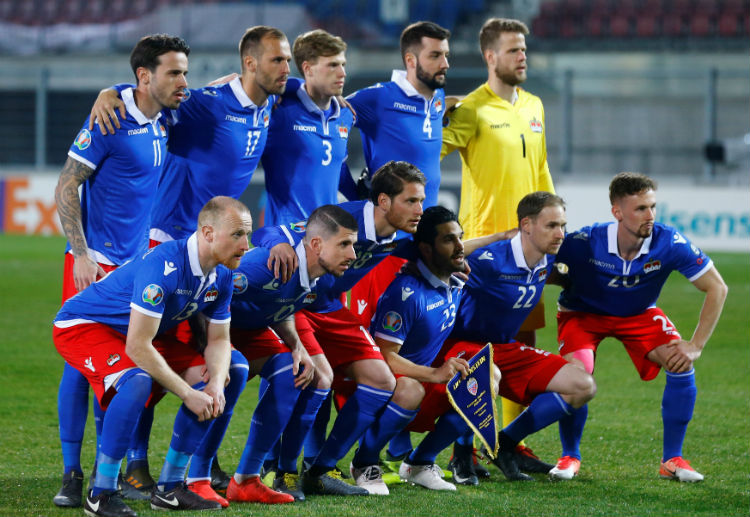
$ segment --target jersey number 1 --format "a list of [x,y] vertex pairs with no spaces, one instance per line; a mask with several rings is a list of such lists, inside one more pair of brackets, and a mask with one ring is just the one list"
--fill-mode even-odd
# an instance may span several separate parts
[[255,130],[249,130],[247,134],[248,137],[246,149],[245,156],[251,156],[253,153],[257,145],[261,135],[261,131]]

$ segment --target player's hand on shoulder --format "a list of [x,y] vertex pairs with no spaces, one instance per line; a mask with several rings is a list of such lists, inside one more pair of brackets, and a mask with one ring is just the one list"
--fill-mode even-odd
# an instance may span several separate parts
[[346,108],[350,110],[353,116],[354,121],[356,121],[357,117],[357,115],[356,111],[352,105],[346,100],[346,98],[341,95],[338,95],[335,97],[337,101],[342,108]]
[[105,272],[98,263],[85,254],[74,258],[73,276],[76,289],[80,292],[93,283],[99,278],[103,277],[107,274]]
[[88,129],[93,131],[94,123],[98,124],[101,134],[106,135],[108,131],[111,135],[115,133],[115,128],[120,129],[120,121],[117,115],[118,110],[122,119],[127,118],[125,104],[119,97],[118,92],[112,88],[108,88],[100,91],[90,112]]
[[267,263],[269,270],[273,271],[274,278],[280,279],[282,283],[286,283],[291,277],[299,266],[297,254],[290,244],[286,243],[280,243],[269,249],[269,257]]
[[221,86],[232,81],[240,76],[236,73],[231,73],[224,76],[214,79],[205,86]]

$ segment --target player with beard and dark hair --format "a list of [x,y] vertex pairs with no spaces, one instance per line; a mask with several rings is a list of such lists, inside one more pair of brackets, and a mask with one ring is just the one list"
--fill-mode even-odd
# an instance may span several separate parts
[[[544,112],[541,100],[519,87],[526,79],[527,66],[525,37],[529,32],[525,24],[517,20],[492,18],[485,22],[479,33],[480,48],[487,66],[488,80],[458,103],[449,115],[449,123],[443,130],[442,158],[458,148],[462,159],[462,180],[459,218],[468,239],[514,228],[517,223],[514,208],[525,195],[538,191],[555,192],[547,161]],[[535,346],[536,329],[544,327],[544,307],[541,301],[523,324],[515,339],[529,346]],[[553,466],[539,461],[524,443],[519,444],[519,464],[523,470],[531,472],[547,472]],[[503,424],[507,425],[517,417],[523,407],[503,398]],[[472,450],[468,442],[460,451]],[[461,454],[458,449],[453,453]]]

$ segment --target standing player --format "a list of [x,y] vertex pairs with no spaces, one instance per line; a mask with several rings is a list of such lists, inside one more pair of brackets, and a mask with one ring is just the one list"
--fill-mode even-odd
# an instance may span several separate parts
[[268,138],[262,158],[267,195],[265,227],[307,219],[316,207],[338,203],[337,193],[340,188],[351,199],[356,188],[346,165],[348,136],[353,122],[353,115],[350,109],[340,104],[337,97],[342,94],[346,73],[346,45],[342,39],[319,29],[298,36],[294,42],[292,51],[297,68],[304,77],[304,84],[284,94],[280,103],[275,106],[268,133]]
[[[333,376],[329,366],[326,372],[319,372],[311,360],[295,328],[294,313],[316,300],[318,279],[328,273],[338,278],[346,271],[355,258],[353,246],[357,236],[357,224],[351,214],[336,205],[324,205],[311,213],[304,240],[297,245],[295,250],[301,265],[286,283],[280,282],[267,267],[269,252],[264,248],[255,248],[245,255],[233,278],[235,287],[232,303],[232,343],[250,362],[250,375],[260,375],[265,381],[265,387],[253,415],[247,442],[235,474],[227,489],[227,500],[241,502],[286,503],[305,496],[293,487],[281,494],[266,487],[258,478],[265,457],[286,427],[287,431],[282,447],[282,479],[285,473],[295,474],[297,460],[305,436],[322,401],[327,397]],[[191,463],[188,479],[191,490],[207,498],[217,497],[210,487],[210,462],[219,446],[229,421],[223,417],[214,425],[196,455],[200,461]],[[319,347],[310,354],[323,354]],[[315,384],[307,388],[315,376]]]
[[[148,243],[149,218],[142,215],[150,213],[166,153],[167,125],[161,113],[164,108],[176,109],[183,100],[190,48],[181,38],[164,35],[142,37],[130,55],[131,66],[136,77],[136,87],[123,90],[124,109],[130,116],[123,124],[122,130],[115,137],[106,138],[82,128],[70,149],[55,192],[58,214],[69,244],[66,252],[63,288],[63,302],[108,272],[130,260],[147,249]],[[62,488],[52,501],[58,506],[76,507],[81,505],[83,476],[80,463],[80,454],[87,413],[88,397],[88,384],[83,376],[66,363],[58,394],[58,410],[64,467]]]
[[[56,347],[64,359],[88,379],[105,412],[95,482],[86,499],[84,510],[88,515],[131,516],[136,515],[122,500],[117,487],[117,474],[138,418],[152,391],[152,380],[184,401],[175,420],[173,435],[159,481],[151,497],[153,509],[217,509],[220,505],[197,496],[184,487],[185,467],[212,419],[222,414],[225,407],[224,387],[227,380],[231,351],[229,336],[229,307],[232,290],[231,269],[236,268],[247,249],[252,224],[249,210],[241,203],[231,198],[221,197],[210,200],[200,213],[198,231],[188,239],[165,244],[128,263],[66,302],[55,319],[53,335]],[[207,317],[207,344],[202,356],[191,347],[164,333],[199,311]]]
[[[361,132],[366,164],[370,171],[376,171],[385,163],[392,160],[408,162],[417,167],[426,177],[424,207],[436,205],[440,183],[440,151],[442,144],[442,118],[444,114],[446,73],[449,67],[448,60],[450,31],[432,22],[422,21],[410,25],[402,32],[400,40],[401,54],[406,70],[394,70],[390,82],[377,84],[354,93],[347,98],[357,113],[356,126]],[[391,258],[384,262],[353,289],[351,295],[351,305],[361,324],[368,328],[378,299],[403,263],[401,259]]]
[[[526,46],[525,37],[529,32],[525,24],[517,20],[496,18],[487,20],[480,31],[480,48],[487,66],[488,80],[462,100],[449,115],[449,124],[443,131],[442,157],[458,148],[462,162],[462,181],[459,217],[468,238],[507,230],[516,226],[514,208],[525,195],[537,191],[555,192],[547,161],[544,112],[541,100],[519,87],[526,79]],[[544,306],[541,302],[521,328],[516,339],[530,346],[536,346],[535,330],[544,326]],[[519,449],[519,461],[523,469],[533,472],[547,472],[552,466],[539,461],[529,448],[522,445]],[[504,398],[502,402],[504,425],[508,424],[522,411],[522,406]]]
[[[471,271],[458,312],[456,325],[440,357],[471,357],[489,341],[493,343],[495,365],[501,370],[500,394],[515,402],[530,406],[499,433],[499,453],[494,462],[510,480],[528,480],[532,478],[520,472],[514,450],[522,438],[572,414],[594,396],[595,386],[592,376],[558,356],[520,343],[512,339],[540,297],[548,275],[553,271],[555,256],[563,241],[566,221],[563,200],[550,192],[534,192],[523,197],[517,208],[517,218],[520,232],[510,240],[496,242],[477,250],[467,258]],[[454,481],[463,484],[477,484],[469,444],[463,454],[454,454],[453,463]]]
[[[719,319],[728,289],[710,258],[673,228],[655,222],[656,183],[643,174],[624,172],[613,177],[609,190],[615,222],[586,227],[567,236],[558,255],[558,261],[567,265],[569,274],[559,298],[558,337],[561,355],[592,373],[598,344],[606,337],[615,337],[623,343],[642,380],[653,380],[663,368],[667,377],[662,400],[663,446],[660,477],[695,483],[705,478],[683,459],[682,447],[688,424],[692,417],[696,396],[694,362],[699,358]],[[665,314],[655,305],[662,287],[673,270],[679,271],[705,295],[696,328],[690,341],[683,339]],[[584,409],[559,423],[563,455],[549,475],[554,479],[572,479],[579,470],[581,457],[579,448],[587,413]]]

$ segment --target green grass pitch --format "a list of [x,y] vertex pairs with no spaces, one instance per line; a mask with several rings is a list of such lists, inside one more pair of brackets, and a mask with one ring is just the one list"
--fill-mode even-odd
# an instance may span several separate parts
[[[622,347],[614,341],[605,342],[600,350],[596,374],[599,390],[592,403],[582,446],[583,464],[579,477],[568,483],[553,483],[540,476],[535,483],[510,483],[492,466],[492,478],[476,488],[459,487],[458,493],[432,493],[419,487],[393,486],[389,497],[346,498],[312,497],[305,503],[279,506],[235,505],[220,513],[235,516],[287,515],[428,516],[444,515],[565,516],[747,516],[750,512],[750,315],[750,257],[746,254],[717,254],[712,255],[730,290],[722,319],[697,366],[698,401],[685,445],[685,456],[707,477],[704,483],[691,485],[659,480],[658,469],[661,447],[660,401],[664,381],[663,374],[650,383],[641,382]],[[51,342],[51,322],[59,306],[64,241],[60,238],[0,235],[0,345],[4,354],[0,366],[0,515],[82,516],[82,509],[62,510],[51,504],[59,485],[62,465],[57,432],[56,395],[63,363]],[[679,275],[674,275],[665,287],[659,304],[686,337],[691,336],[703,296]],[[245,442],[251,414],[257,398],[257,381],[252,381],[242,395],[220,454],[223,467],[230,470],[235,466]],[[157,409],[149,456],[154,475],[158,474],[171,432],[171,424],[178,404],[176,397],[168,396]],[[529,443],[542,458],[552,461],[560,454],[556,425],[531,436]],[[538,335],[541,347],[555,348],[554,311],[557,288],[549,287],[546,293],[548,327]],[[84,469],[91,468],[94,452],[93,417],[89,417],[84,446]],[[144,503],[132,503],[139,516],[159,515]],[[348,469],[349,456],[339,465]],[[446,465],[448,453],[442,453],[442,464]]]

